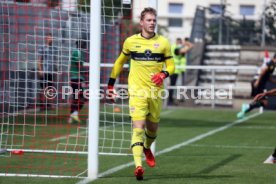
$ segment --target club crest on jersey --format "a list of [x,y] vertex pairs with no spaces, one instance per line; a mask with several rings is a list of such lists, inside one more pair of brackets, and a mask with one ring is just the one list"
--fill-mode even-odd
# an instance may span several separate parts
[[160,44],[158,43],[154,43],[154,45],[153,45],[155,49],[159,48]]
[[152,51],[148,49],[144,51],[145,56],[150,57],[152,55]]

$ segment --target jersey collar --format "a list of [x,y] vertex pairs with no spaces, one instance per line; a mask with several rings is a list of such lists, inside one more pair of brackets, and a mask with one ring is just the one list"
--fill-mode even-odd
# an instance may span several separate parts
[[143,33],[139,33],[139,36],[143,38],[148,40],[153,38],[157,37],[157,34],[155,32],[153,36],[149,38],[145,38],[142,34]]

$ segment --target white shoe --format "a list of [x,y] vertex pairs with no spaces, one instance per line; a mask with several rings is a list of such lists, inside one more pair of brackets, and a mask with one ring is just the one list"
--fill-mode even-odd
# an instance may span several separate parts
[[70,116],[68,120],[69,125],[70,124],[73,123],[80,123],[81,121],[79,118],[78,111],[74,111]]
[[72,116],[71,117],[74,122],[80,123],[82,121],[80,120],[78,115],[74,115]]
[[79,115],[71,115],[68,120],[69,125],[70,124],[75,123],[80,123],[81,121],[78,116]]
[[271,154],[264,162],[264,164],[276,164],[276,158],[274,158]]

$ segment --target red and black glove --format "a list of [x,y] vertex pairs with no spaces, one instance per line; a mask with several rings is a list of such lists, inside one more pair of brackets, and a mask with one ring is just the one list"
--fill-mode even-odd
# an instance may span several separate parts
[[155,86],[159,86],[158,87],[162,85],[165,78],[167,78],[169,75],[170,74],[166,71],[162,71],[162,72],[154,74],[151,78],[151,81],[157,85]]
[[116,101],[116,97],[117,95],[114,87],[115,81],[115,79],[111,78],[110,78],[108,83],[107,94],[107,99],[110,99],[112,103],[115,103]]

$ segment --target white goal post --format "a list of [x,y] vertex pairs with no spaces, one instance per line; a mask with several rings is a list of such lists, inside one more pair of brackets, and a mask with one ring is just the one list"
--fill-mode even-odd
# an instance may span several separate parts
[[99,105],[100,107],[99,101],[95,93],[92,92],[92,89],[100,89],[100,66],[101,56],[100,57],[101,48],[101,0],[95,0],[90,2],[91,11],[90,16],[90,49],[94,52],[90,52],[90,58],[89,60],[91,64],[89,68],[89,90],[90,88],[89,95],[90,99],[89,100],[89,108],[88,131],[88,176],[86,176],[90,179],[96,179],[98,174],[98,146],[99,124]]

